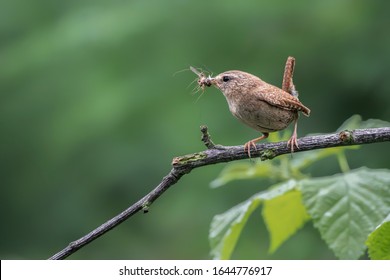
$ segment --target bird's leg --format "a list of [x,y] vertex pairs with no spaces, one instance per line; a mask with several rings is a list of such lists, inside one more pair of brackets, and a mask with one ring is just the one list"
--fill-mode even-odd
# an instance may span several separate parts
[[266,138],[268,138],[269,134],[270,133],[263,133],[263,135],[262,136],[249,141],[244,145],[244,152],[247,151],[248,153],[249,158],[251,158],[251,153],[250,155],[251,147],[252,147],[257,151],[256,145],[255,143]]
[[291,153],[295,152],[294,151],[294,145],[298,150],[299,148],[297,141],[297,126],[298,116],[294,121],[294,128],[293,133],[291,137],[288,141],[286,146],[291,148]]

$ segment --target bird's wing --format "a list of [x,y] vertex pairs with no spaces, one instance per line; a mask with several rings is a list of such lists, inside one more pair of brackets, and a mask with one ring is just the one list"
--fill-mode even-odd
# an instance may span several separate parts
[[286,92],[276,87],[269,85],[270,86],[266,89],[262,89],[257,95],[260,99],[270,104],[271,105],[286,109],[292,110],[296,110],[301,111],[304,115],[309,116],[310,112],[310,109],[305,106],[301,103],[297,97],[293,96]]

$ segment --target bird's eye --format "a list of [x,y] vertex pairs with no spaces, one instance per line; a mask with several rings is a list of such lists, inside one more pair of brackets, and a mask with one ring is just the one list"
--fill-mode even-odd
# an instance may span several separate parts
[[228,76],[223,76],[222,78],[223,82],[228,82],[231,78]]

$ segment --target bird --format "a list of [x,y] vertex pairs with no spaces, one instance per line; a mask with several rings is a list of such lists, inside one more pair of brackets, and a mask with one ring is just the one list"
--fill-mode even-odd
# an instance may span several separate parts
[[255,143],[268,137],[270,133],[283,130],[294,122],[294,129],[291,138],[288,140],[287,145],[293,154],[295,146],[299,150],[297,139],[297,124],[300,111],[306,116],[310,116],[310,109],[301,103],[298,97],[298,93],[293,82],[293,75],[295,63],[295,58],[290,56],[287,60],[283,77],[282,88],[275,86],[264,81],[255,75],[239,70],[230,70],[219,74],[214,77],[208,76],[192,67],[191,70],[199,76],[198,85],[203,89],[206,87],[214,86],[222,92],[228,104],[230,112],[240,121],[250,127],[262,133],[262,135],[245,143],[244,148],[250,159],[252,146],[257,151]]

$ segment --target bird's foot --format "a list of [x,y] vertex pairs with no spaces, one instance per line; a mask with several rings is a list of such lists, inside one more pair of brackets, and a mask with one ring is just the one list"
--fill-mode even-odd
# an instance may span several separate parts
[[269,135],[269,133],[265,133],[265,131],[262,136],[249,141],[244,145],[244,152],[247,151],[249,159],[250,157],[251,159],[251,147],[252,149],[252,146],[257,153],[257,148],[255,143],[259,141],[268,137]]
[[257,141],[252,140],[250,142],[249,140],[246,144],[245,142],[244,148],[244,152],[247,151],[248,157],[251,158],[251,148],[253,147],[256,152],[257,150],[257,148],[255,142]]
[[297,135],[298,134],[294,133],[293,134],[290,139],[289,139],[287,143],[287,147],[290,147],[291,151],[292,154],[294,151],[294,145],[298,150],[299,148],[297,140]]

